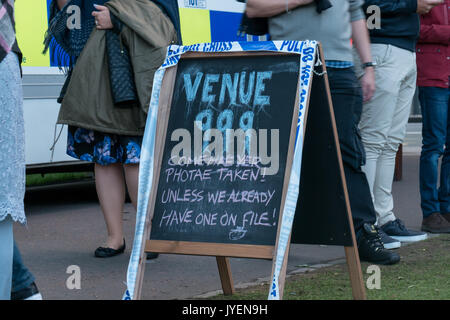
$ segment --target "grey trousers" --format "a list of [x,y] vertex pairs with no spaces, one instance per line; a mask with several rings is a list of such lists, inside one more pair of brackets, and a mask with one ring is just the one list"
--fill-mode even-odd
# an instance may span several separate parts
[[[376,91],[372,99],[364,104],[359,127],[366,154],[366,165],[361,169],[365,172],[370,187],[377,216],[377,224],[381,226],[396,219],[394,212],[394,204],[392,194],[392,186],[395,168],[395,161],[397,150],[404,139],[413,98],[416,90],[416,57],[415,53],[391,45],[379,44],[371,44],[373,60],[378,63],[375,69],[376,83]],[[357,75],[362,77],[362,72]]]
[[0,222],[0,300],[10,300],[11,294],[12,277],[13,257],[13,248],[14,244],[13,235],[13,222],[9,216]]

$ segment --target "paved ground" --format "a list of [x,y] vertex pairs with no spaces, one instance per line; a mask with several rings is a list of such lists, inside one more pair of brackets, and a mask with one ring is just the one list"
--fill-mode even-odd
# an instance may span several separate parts
[[422,124],[420,123],[409,123],[407,129],[407,136],[406,134],[405,140],[403,144],[403,152],[406,154],[420,154],[421,149],[422,135]]
[[[104,260],[95,258],[92,253],[98,245],[102,244],[105,237],[105,224],[97,201],[94,186],[72,187],[29,192],[26,201],[28,227],[15,226],[15,235],[22,252],[26,264],[32,271],[37,279],[37,283],[45,299],[120,299],[125,289],[124,284],[134,230],[134,212],[131,205],[127,204],[124,222],[127,244],[126,254]],[[170,255],[161,255],[159,259],[147,263],[145,277],[143,295],[143,299],[185,299],[219,289],[220,285],[215,258],[209,257]],[[413,135],[408,135],[403,166],[403,180],[394,184],[395,210],[398,217],[404,220],[407,226],[418,229],[421,222],[418,186],[418,155],[419,137]],[[344,258],[343,247],[292,245],[289,258],[288,271],[294,270],[305,264],[315,264]],[[270,276],[272,261],[252,259],[230,259],[235,284],[250,282]],[[70,275],[65,272],[70,265],[80,266],[81,272],[81,290],[69,290],[66,286],[66,280]],[[415,124],[408,132],[419,132]]]

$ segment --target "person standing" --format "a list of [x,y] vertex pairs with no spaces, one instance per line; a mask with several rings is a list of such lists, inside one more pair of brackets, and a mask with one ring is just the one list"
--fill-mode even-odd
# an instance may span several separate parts
[[[177,41],[177,33],[170,19],[154,1],[90,0],[53,0],[50,9],[50,22],[45,43],[47,48],[54,39],[70,57],[70,72],[60,96],[61,107],[58,118],[58,124],[68,124],[68,135],[67,154],[75,158],[95,163],[95,174],[96,188],[107,229],[107,237],[105,245],[98,247],[93,254],[98,258],[107,258],[123,253],[125,249],[122,218],[126,187],[135,208],[137,204],[138,180],[141,145],[152,88],[154,73],[164,60],[167,46]],[[71,28],[68,22],[73,4],[79,7],[81,28]],[[57,56],[61,62],[64,57]]]
[[11,296],[14,239],[13,238],[13,222],[26,223],[24,208],[25,182],[25,147],[23,105],[23,98],[20,63],[22,58],[17,42],[15,32],[14,1],[8,0],[0,0],[0,300],[9,300]]
[[[363,170],[366,174],[370,187],[377,216],[377,224],[386,235],[384,242],[390,244],[403,241],[410,242],[423,240],[427,238],[427,233],[407,229],[402,221],[396,217],[393,211],[394,207],[392,188],[395,166],[396,153],[405,136],[413,98],[416,90],[416,62],[415,47],[419,32],[419,15],[427,12],[434,6],[438,4],[443,0],[400,0],[396,1],[374,0],[366,0],[364,6],[366,13],[369,6],[376,6],[381,12],[380,28],[371,28],[370,33],[372,55],[377,65],[375,69],[376,83],[376,90],[373,99],[364,104],[359,128],[366,153],[366,163]],[[357,70],[358,76],[363,76],[364,70]]]
[[[416,51],[417,57],[419,97],[422,113],[423,125],[422,130],[423,142],[420,160],[420,184],[421,206],[423,215],[422,230],[433,233],[450,233],[450,88],[449,84],[450,80],[450,0],[446,0],[440,5],[435,7],[427,14],[421,16],[420,36]],[[439,159],[442,155],[442,160],[440,168],[440,180],[439,177]],[[440,185],[438,189],[438,180]]]
[[[339,139],[344,165],[345,178],[348,186],[353,221],[360,259],[378,264],[394,264],[400,261],[400,256],[396,253],[385,249],[381,240],[378,230],[374,225],[376,217],[366,177],[361,170],[361,166],[364,162],[364,154],[357,127],[361,113],[363,101],[370,100],[374,92],[375,84],[373,65],[370,50],[370,43],[364,13],[361,8],[363,0],[334,0],[330,1],[296,0],[248,0],[246,12],[249,18],[269,17],[269,30],[272,40],[304,40],[311,39],[320,41],[323,47]],[[366,71],[360,82],[356,79],[352,54],[351,37],[358,50]]]

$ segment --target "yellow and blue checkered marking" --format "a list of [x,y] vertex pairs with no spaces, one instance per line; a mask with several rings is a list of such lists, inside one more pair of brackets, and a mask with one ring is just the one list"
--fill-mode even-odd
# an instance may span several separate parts
[[[205,5],[204,8],[180,6],[180,22],[183,45],[189,45],[199,43],[230,41],[246,41],[248,37],[238,35],[238,31],[242,17],[242,13],[233,11],[220,11],[227,10],[227,6],[223,4],[218,10],[208,9],[207,5],[212,3],[217,5],[217,3],[204,1]],[[48,26],[48,9],[52,0],[22,0],[16,2],[16,24],[18,41],[24,55],[24,66],[33,66],[46,67],[57,66],[56,60],[53,56],[52,51],[44,55],[42,52],[44,48],[43,44],[44,36]]]

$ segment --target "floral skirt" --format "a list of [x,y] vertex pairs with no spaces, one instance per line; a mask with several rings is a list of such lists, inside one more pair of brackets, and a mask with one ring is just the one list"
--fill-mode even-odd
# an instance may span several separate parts
[[68,131],[67,154],[70,156],[80,160],[92,162],[102,165],[108,165],[117,163],[126,164],[138,164],[140,161],[140,157],[142,140],[143,136],[129,136],[104,133],[93,130],[85,129],[73,126],[69,126]]

